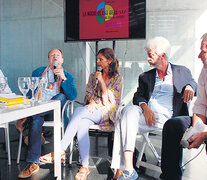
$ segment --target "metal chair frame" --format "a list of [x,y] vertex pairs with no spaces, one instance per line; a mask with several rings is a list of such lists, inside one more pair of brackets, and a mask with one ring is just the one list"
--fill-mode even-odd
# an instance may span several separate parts
[[[156,171],[161,173],[161,167],[160,169],[161,163],[161,157],[156,150],[150,139],[149,134],[150,133],[144,133],[146,134],[142,134],[143,139],[141,147],[138,158],[137,163],[137,167],[142,166],[149,169]],[[142,161],[142,157],[144,153],[146,146],[147,145],[148,145],[153,154],[157,161],[157,165],[152,164],[147,162]],[[188,103],[188,108],[189,114],[191,117],[193,113],[192,112],[192,108],[194,103],[196,99],[196,97],[194,97],[192,101]],[[155,134],[156,135],[162,136],[162,130],[158,130],[160,131],[152,131],[151,133]]]

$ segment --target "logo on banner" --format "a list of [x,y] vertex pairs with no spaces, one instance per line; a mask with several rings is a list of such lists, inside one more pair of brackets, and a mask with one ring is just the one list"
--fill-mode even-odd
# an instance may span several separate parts
[[98,22],[102,24],[103,24],[106,22],[104,21],[108,21],[112,18],[114,14],[114,10],[110,5],[106,5],[104,1],[102,2],[97,6],[96,17]]

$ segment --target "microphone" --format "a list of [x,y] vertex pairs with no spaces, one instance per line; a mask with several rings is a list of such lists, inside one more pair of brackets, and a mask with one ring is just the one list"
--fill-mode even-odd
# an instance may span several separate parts
[[[53,68],[56,69],[57,67],[57,61],[53,61]],[[54,76],[54,81],[57,82],[58,77],[55,73]]]
[[[102,69],[99,65],[97,68],[98,73],[99,72],[103,71],[102,70]],[[96,84],[98,84],[98,79],[96,79]]]

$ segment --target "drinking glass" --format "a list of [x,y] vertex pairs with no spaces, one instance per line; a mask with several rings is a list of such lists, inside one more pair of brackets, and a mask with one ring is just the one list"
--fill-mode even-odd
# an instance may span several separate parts
[[44,92],[46,89],[48,84],[48,80],[47,77],[41,77],[40,79],[39,77],[39,82],[38,87],[42,94],[42,98],[41,96],[40,101],[44,101],[44,93],[46,92]]
[[7,84],[7,77],[0,77],[0,94],[3,94],[6,86]]
[[26,95],[30,88],[31,81],[30,77],[18,77],[18,85],[19,89],[22,93],[24,97],[24,104],[26,105],[27,104],[26,99]]
[[32,92],[32,96],[31,101],[34,102],[35,102],[34,92],[37,87],[39,83],[39,77],[31,77],[31,81],[30,88]]

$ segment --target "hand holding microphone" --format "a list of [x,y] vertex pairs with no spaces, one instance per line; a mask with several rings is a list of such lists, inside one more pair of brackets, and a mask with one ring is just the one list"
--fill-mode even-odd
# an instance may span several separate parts
[[[102,69],[99,65],[97,68],[97,72],[102,72]],[[96,84],[98,84],[98,80],[97,75],[96,73]]]
[[[55,70],[57,67],[57,61],[53,61],[53,69]],[[58,77],[55,73],[54,76],[54,81],[57,82]]]
[[58,66],[58,62],[57,61],[53,61],[54,76],[54,80],[56,83],[59,76],[60,76],[61,79],[66,79],[65,74],[64,74],[62,66]]

